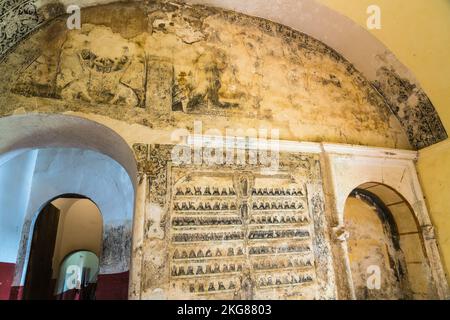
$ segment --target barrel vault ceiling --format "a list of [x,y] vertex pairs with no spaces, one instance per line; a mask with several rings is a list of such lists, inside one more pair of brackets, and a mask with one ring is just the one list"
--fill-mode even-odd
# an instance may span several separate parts
[[[436,110],[431,101],[414,76],[383,44],[367,31],[348,18],[314,0],[285,0],[267,1],[249,0],[245,1],[237,0],[185,0],[188,4],[219,7],[271,20],[302,32],[319,40],[338,52],[357,68],[382,96],[403,127],[413,148],[421,149],[447,139],[447,133]],[[65,14],[65,7],[75,1],[63,0],[2,0],[0,4],[0,61],[20,42],[51,19]],[[77,0],[79,6],[90,6],[115,2],[110,0]]]

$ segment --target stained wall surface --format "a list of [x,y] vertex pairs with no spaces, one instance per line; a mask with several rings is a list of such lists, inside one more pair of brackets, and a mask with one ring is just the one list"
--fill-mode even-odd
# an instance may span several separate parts
[[[392,267],[391,256],[392,246],[392,240],[385,234],[383,224],[374,208],[360,199],[353,197],[349,197],[346,202],[344,215],[347,228],[349,232],[349,238],[348,242],[350,263],[351,263],[352,278],[355,288],[355,294],[358,299],[399,299],[403,297],[399,281],[396,277],[395,271]],[[379,268],[381,277],[379,290],[374,288],[370,289],[367,287],[368,279],[373,273],[370,268],[374,266]]]
[[[1,65],[1,115],[25,111],[94,113],[146,126],[156,130],[170,130],[176,128],[191,128],[194,119],[203,120],[205,129],[213,126],[220,129],[252,126],[280,129],[280,139],[339,142],[390,147],[411,148],[407,136],[398,120],[384,99],[360,73],[337,53],[314,39],[291,29],[268,21],[218,9],[154,3],[146,6],[139,4],[117,4],[83,9],[83,29],[68,31],[64,19],[55,19],[17,47]],[[215,122],[207,121],[213,117]]]
[[[313,155],[304,154],[305,159],[286,161],[296,170],[299,166],[303,175],[294,178],[285,172],[278,186],[275,179],[259,176],[259,166],[220,168],[218,178],[200,166],[173,168],[159,151],[153,152],[150,143],[172,143],[170,135],[174,129],[185,128],[192,132],[194,120],[203,121],[203,129],[254,128],[280,129],[280,139],[295,141],[326,141],[408,149],[417,147],[421,141],[411,139],[387,101],[362,74],[332,49],[301,33],[269,21],[219,9],[152,2],[148,4],[114,4],[83,9],[81,30],[68,31],[63,17],[51,21],[15,48],[0,64],[0,112],[2,116],[34,112],[67,113],[101,122],[120,132],[130,145],[134,145],[140,168],[140,216],[135,217],[134,246],[134,267],[130,289],[131,298],[169,298],[214,297],[269,298],[276,296],[299,298],[338,298],[334,276],[342,272],[341,265],[332,267],[321,176],[317,175],[318,161]],[[203,195],[177,195],[177,186],[186,193],[186,188],[224,187],[236,189],[235,209],[222,209],[229,214],[218,217],[214,205],[218,198],[208,199],[212,208],[197,213]],[[252,185],[257,189],[293,188],[297,183],[306,188],[306,199],[296,199],[295,208],[284,208],[285,195],[253,194]],[[289,259],[295,237],[302,238],[311,252],[304,259]],[[260,255],[271,249],[280,255],[268,264]],[[268,212],[264,223],[261,211],[272,210],[272,197],[276,198],[276,212]],[[210,247],[211,257],[199,256],[199,247]],[[122,239],[130,245],[129,231],[116,230]],[[229,258],[228,249],[238,252],[240,247],[245,255]],[[211,287],[210,274],[218,277]],[[177,197],[185,198],[186,210],[182,201],[177,202]],[[373,176],[384,170],[381,164]],[[217,232],[226,224],[227,232]],[[303,210],[298,204],[306,201]],[[108,241],[116,242],[113,235]],[[265,207],[259,210],[260,201]]]
[[[449,106],[450,96],[450,63],[448,63],[450,55],[450,3],[445,0],[426,2],[419,0],[408,1],[406,6],[400,1],[388,1],[381,0],[376,3],[382,9],[382,28],[378,30],[367,30],[374,36],[381,41],[413,72],[433,103],[445,127],[450,128],[450,110]],[[419,173],[432,220],[436,227],[443,260],[446,266],[450,265],[450,248],[448,235],[450,231],[450,227],[446,216],[449,211],[449,207],[446,200],[448,189],[445,182],[450,179],[450,174],[443,164],[448,163],[449,155],[447,146],[449,143],[447,139],[438,146],[421,151],[417,168]],[[366,10],[368,6],[374,4],[371,0],[320,0],[320,2],[347,16],[364,28],[366,28],[367,15]],[[447,266],[447,276],[449,271]]]
[[450,174],[448,166],[450,159],[450,144],[448,140],[421,151],[417,167],[422,185],[424,190],[426,202],[429,208],[432,221],[435,226],[444,265],[446,267],[447,279],[450,272],[450,224],[447,216],[450,211],[450,207],[447,196],[450,191],[447,181]]

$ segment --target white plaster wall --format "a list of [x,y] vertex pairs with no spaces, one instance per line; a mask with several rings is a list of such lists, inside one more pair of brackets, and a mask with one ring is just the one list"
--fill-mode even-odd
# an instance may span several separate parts
[[9,161],[0,164],[0,262],[16,263],[21,234],[29,197],[33,174],[37,153],[37,151],[28,151],[30,152],[15,154],[16,157],[8,158]]
[[[50,148],[38,150],[28,206],[26,212],[17,262],[16,277],[13,285],[23,285],[26,271],[34,223],[40,211],[47,202],[63,194],[79,194],[89,198],[96,204],[103,217],[103,241],[107,236],[106,232],[112,228],[123,226],[127,232],[131,232],[134,203],[134,188],[127,171],[118,163],[107,156],[94,151],[72,148]],[[125,253],[130,244],[124,243],[116,243],[114,248],[108,247],[109,255],[101,264],[101,273],[119,273],[129,270],[129,256]],[[13,192],[8,193],[14,198]],[[83,237],[83,233],[78,236]]]
[[124,220],[131,220],[133,211],[133,190],[130,179],[127,173],[117,162],[106,156],[96,152],[88,150],[67,148],[49,149],[39,149],[33,181],[27,216],[34,215],[50,200],[63,194],[80,194],[89,198],[97,205],[104,216],[104,224],[110,224],[120,223]]
[[108,156],[122,165],[133,179],[136,177],[136,164],[133,153],[128,144],[113,130],[93,121],[86,120],[80,117],[68,115],[44,114],[28,114],[26,115],[14,115],[0,119],[0,163],[7,154],[21,150],[26,150],[48,148],[70,148],[89,149]]

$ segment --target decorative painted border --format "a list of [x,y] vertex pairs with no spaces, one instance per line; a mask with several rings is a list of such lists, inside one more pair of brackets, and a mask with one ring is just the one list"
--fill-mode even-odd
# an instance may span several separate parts
[[[421,149],[435,144],[448,138],[445,128],[442,123],[438,114],[429,98],[420,86],[400,77],[397,72],[386,67],[381,67],[377,72],[377,80],[371,82],[371,86],[377,90],[391,110],[398,119],[406,133],[412,147],[416,149]],[[2,0],[0,7],[0,60],[5,56],[7,52],[48,19],[43,14],[38,11],[37,4],[37,0]],[[340,54],[331,49],[329,50],[339,59],[343,59]],[[329,48],[325,43],[323,48]],[[287,31],[292,30],[286,27]]]
[[33,30],[39,26],[44,21],[43,17],[39,15],[36,3],[37,0],[24,0],[20,1],[14,0],[5,0],[0,6],[0,57],[24,38]]

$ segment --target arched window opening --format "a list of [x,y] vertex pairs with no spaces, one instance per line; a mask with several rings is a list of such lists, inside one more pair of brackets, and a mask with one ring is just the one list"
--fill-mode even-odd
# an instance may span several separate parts
[[95,300],[95,292],[99,270],[99,260],[96,254],[89,251],[81,250],[69,254],[62,262],[59,269],[59,275],[56,287],[55,294],[56,299],[61,300]]

